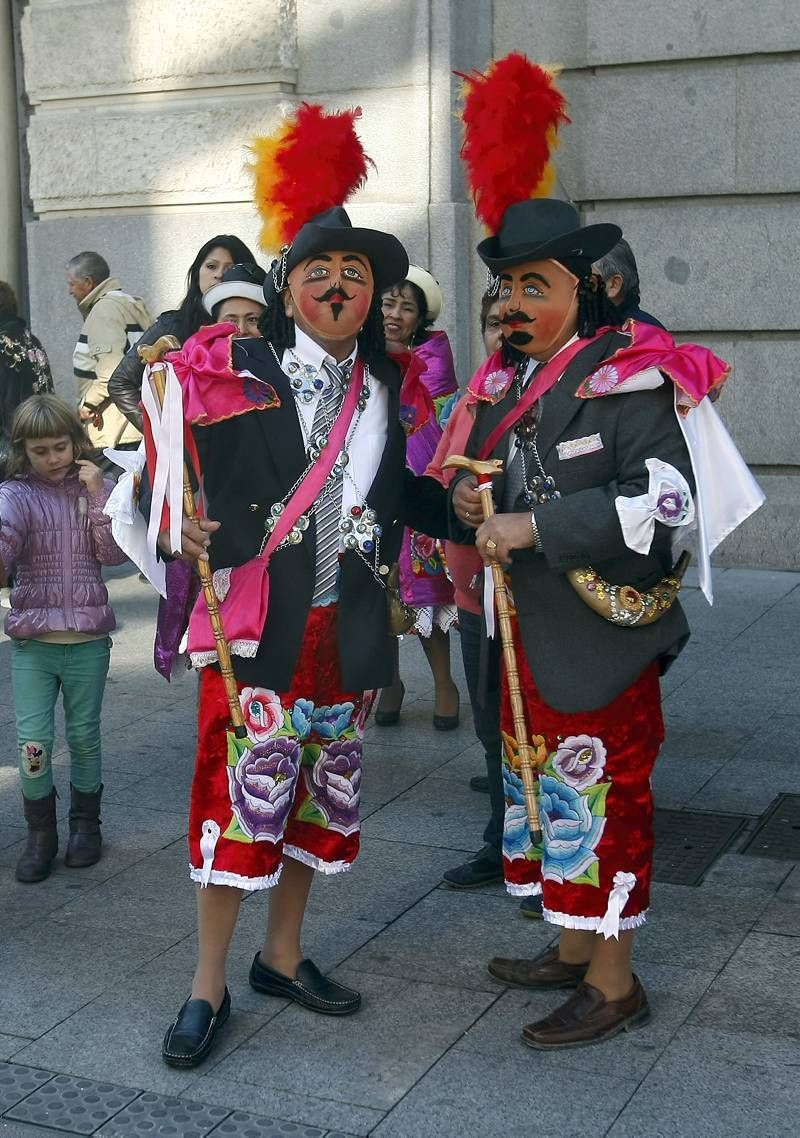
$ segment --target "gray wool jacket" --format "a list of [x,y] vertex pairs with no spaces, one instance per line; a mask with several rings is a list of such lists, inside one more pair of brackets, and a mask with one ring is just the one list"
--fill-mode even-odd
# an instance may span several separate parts
[[[562,498],[534,507],[543,551],[515,551],[510,569],[511,584],[527,660],[541,696],[553,707],[566,712],[589,711],[606,706],[637,679],[650,663],[658,658],[664,671],[689,639],[688,623],[678,601],[660,620],[643,627],[618,627],[592,611],[571,587],[565,571],[590,565],[609,581],[647,590],[672,569],[672,530],[658,522],[649,554],[634,553],[625,543],[614,503],[618,495],[634,497],[647,491],[649,478],[644,460],[656,457],[680,470],[694,493],[694,480],[688,450],[673,408],[674,386],[667,380],[660,388],[582,400],[575,395],[582,381],[628,340],[612,330],[576,355],[555,387],[544,397],[537,446],[546,473],[553,476]],[[480,403],[466,452],[473,458],[494,427],[514,404],[515,394],[511,390],[497,404]],[[591,453],[559,458],[558,444],[599,434],[602,446]],[[474,540],[474,534],[462,525],[450,507],[451,538],[463,544]],[[507,460],[509,435],[498,443],[491,457]],[[494,479],[495,502],[503,501],[503,476]],[[527,511],[520,498],[514,508]],[[461,477],[451,484],[450,496]]]

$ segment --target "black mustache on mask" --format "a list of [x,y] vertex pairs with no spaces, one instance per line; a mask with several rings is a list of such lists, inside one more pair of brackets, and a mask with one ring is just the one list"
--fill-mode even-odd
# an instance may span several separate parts
[[331,301],[335,297],[348,301],[353,299],[353,296],[347,294],[343,287],[338,284],[333,284],[326,292],[319,296],[313,297],[317,302],[324,303]]
[[521,324],[533,322],[533,318],[529,316],[520,310],[508,311],[500,320],[501,325],[507,325],[511,326]]

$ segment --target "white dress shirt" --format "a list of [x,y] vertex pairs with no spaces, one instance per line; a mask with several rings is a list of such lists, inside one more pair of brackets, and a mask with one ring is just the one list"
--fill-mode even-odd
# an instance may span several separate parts
[[[362,505],[377,472],[386,445],[388,421],[388,393],[385,386],[369,376],[370,395],[365,409],[360,414],[348,446],[349,462],[343,482],[342,515],[347,517],[353,505]],[[295,361],[315,367],[326,385],[331,381],[322,364],[338,367],[348,363],[353,365],[357,357],[357,347],[346,359],[338,363],[304,332],[295,327],[295,348],[285,349],[281,362],[282,370],[288,374],[288,364]],[[320,392],[314,392],[314,398],[307,402],[296,400],[295,404],[305,439],[310,436]]]

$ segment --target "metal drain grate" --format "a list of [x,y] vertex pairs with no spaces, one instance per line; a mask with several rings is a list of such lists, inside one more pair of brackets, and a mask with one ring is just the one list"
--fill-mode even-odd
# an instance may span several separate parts
[[229,1115],[229,1108],[210,1106],[197,1102],[145,1092],[114,1116],[99,1132],[98,1138],[137,1138],[141,1136],[170,1136],[174,1138],[205,1138],[219,1122]]
[[758,827],[742,852],[748,855],[788,860],[800,860],[800,794],[780,794],[765,814]]
[[701,883],[705,874],[719,856],[726,851],[748,821],[746,816],[661,809],[656,809],[654,818],[655,846],[653,879],[659,882],[695,886]]
[[10,1108],[47,1082],[52,1077],[52,1073],[17,1064],[1,1062],[0,1067],[0,1113],[4,1112]]
[[5,1113],[5,1118],[42,1125],[74,1134],[90,1134],[135,1098],[138,1092],[109,1084],[63,1075],[57,1075]]
[[244,1112],[236,1111],[211,1132],[208,1138],[323,1138],[327,1131],[310,1126],[260,1117]]

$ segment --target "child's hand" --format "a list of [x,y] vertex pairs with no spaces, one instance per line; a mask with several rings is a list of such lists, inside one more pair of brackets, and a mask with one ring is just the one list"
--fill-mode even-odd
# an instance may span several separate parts
[[99,494],[103,487],[103,475],[101,470],[97,465],[86,459],[80,459],[76,461],[79,469],[78,478],[84,484],[91,495]]

